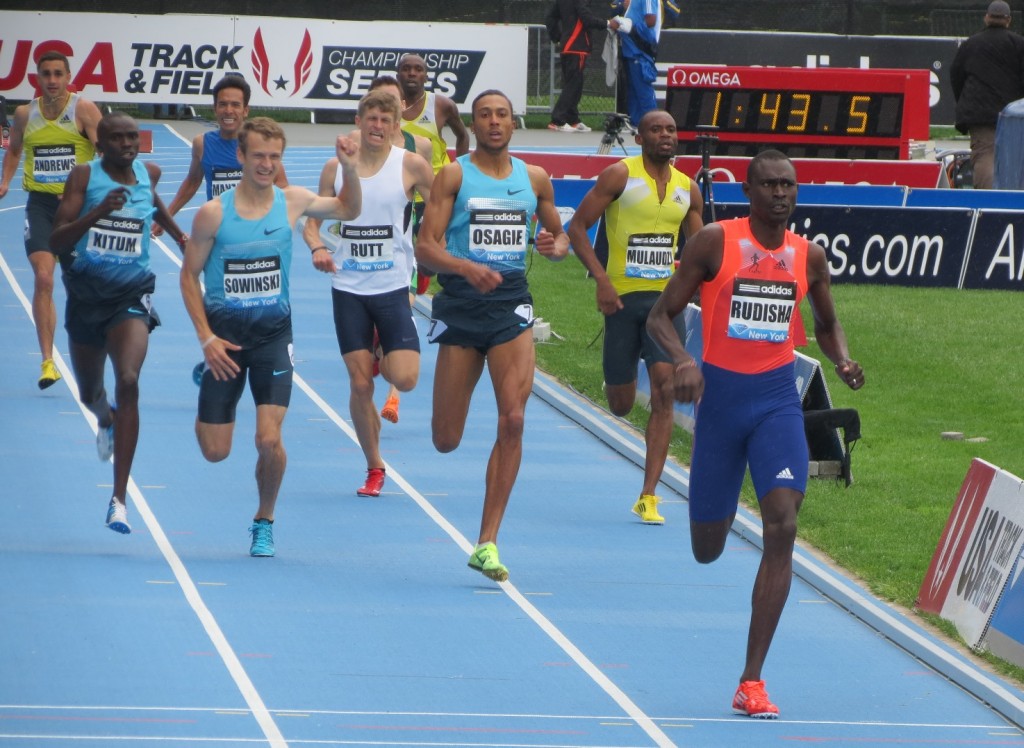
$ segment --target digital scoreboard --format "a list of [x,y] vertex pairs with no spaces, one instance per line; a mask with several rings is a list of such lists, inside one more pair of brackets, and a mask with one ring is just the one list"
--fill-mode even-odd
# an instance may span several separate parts
[[738,67],[684,65],[670,67],[667,75],[666,108],[676,121],[679,141],[678,154],[700,154],[699,126],[717,127],[714,154],[724,156],[750,156],[771,146],[794,158],[909,159],[911,140],[929,139],[929,72],[925,70],[822,68]]

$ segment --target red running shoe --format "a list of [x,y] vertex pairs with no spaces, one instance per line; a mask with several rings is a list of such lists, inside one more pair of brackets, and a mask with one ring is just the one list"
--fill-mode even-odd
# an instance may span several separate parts
[[356,493],[360,496],[377,497],[380,495],[385,479],[385,468],[372,468],[367,471],[367,477],[364,485],[358,489]]
[[734,696],[732,707],[734,713],[762,719],[776,719],[779,715],[779,709],[769,699],[765,690],[765,682],[761,681],[745,681],[740,684]]

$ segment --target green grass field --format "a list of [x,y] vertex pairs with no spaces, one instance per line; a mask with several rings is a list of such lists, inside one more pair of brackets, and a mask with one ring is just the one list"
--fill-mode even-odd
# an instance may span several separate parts
[[[800,538],[864,582],[880,598],[911,609],[971,459],[978,456],[1016,475],[1024,475],[1024,425],[1015,407],[1020,399],[1020,376],[1015,364],[1021,295],[1011,292],[848,285],[833,286],[839,316],[848,336],[851,354],[865,369],[867,386],[855,393],[843,386],[826,361],[826,378],[835,407],[855,407],[861,415],[863,437],[852,452],[853,486],[830,479],[812,479],[800,516]],[[537,257],[528,272],[537,314],[547,320],[558,337],[537,346],[538,366],[603,406],[600,335],[603,323],[594,301],[594,286],[574,256],[555,264]],[[684,466],[689,461],[690,435],[678,428],[671,456]],[[811,316],[805,302],[804,317],[812,341],[803,353],[824,360],[812,337]],[[1024,671],[986,656],[1000,671],[1024,682]],[[966,438],[984,438],[980,442],[942,440],[943,431],[963,432]],[[638,428],[646,424],[646,412],[637,406],[629,418]],[[933,616],[923,618],[955,637],[953,626]],[[744,503],[756,509],[749,485],[744,488]],[[622,496],[623,505],[636,497]]]

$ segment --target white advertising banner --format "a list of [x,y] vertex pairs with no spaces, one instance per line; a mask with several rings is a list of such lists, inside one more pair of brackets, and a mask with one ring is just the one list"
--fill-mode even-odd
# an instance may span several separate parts
[[524,26],[437,23],[363,22],[245,16],[149,15],[0,11],[0,95],[10,100],[27,100],[36,96],[35,61],[42,52],[55,48],[70,58],[74,88],[93,101],[105,103],[211,105],[211,87],[227,73],[241,73],[252,86],[251,106],[312,109],[354,109],[373,77],[395,73],[400,56],[410,52],[422,55],[428,66],[427,89],[451,98],[467,113],[474,96],[493,87],[508,95],[517,114],[526,111],[528,27]]
[[918,607],[953,622],[966,642],[974,648],[979,648],[1024,542],[1024,484],[1019,477],[975,457],[964,481],[919,593]]

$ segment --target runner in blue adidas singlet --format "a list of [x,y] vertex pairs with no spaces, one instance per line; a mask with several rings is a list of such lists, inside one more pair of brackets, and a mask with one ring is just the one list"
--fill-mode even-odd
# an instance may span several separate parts
[[442,289],[434,298],[429,341],[439,345],[434,382],[432,430],[434,446],[442,453],[454,450],[462,439],[471,397],[486,363],[498,404],[498,433],[487,469],[483,511],[477,548],[468,562],[470,567],[497,581],[506,581],[509,570],[500,562],[495,539],[521,462],[524,416],[534,374],[533,307],[525,272],[531,222],[535,213],[543,228],[536,237],[535,251],[552,260],[563,260],[569,248],[554,201],[553,185],[546,172],[510,156],[508,149],[514,127],[511,101],[500,91],[488,90],[477,96],[472,105],[472,128],[478,145],[475,151],[442,168],[434,181],[415,252],[419,263],[436,272]]
[[[193,137],[190,168],[169,205],[169,211],[173,217],[190,202],[204,181],[206,188],[206,199],[210,200],[235,187],[241,177],[241,164],[238,152],[238,134],[248,115],[251,87],[239,73],[229,73],[213,86],[213,115],[218,128]],[[287,186],[288,182],[283,163],[275,178],[275,185],[282,188]],[[204,366],[202,361],[193,368],[193,377],[198,386]],[[161,228],[156,224],[153,229],[153,236],[161,236]]]
[[[113,459],[113,492],[107,511],[107,526],[120,533],[130,533],[125,503],[128,480],[139,434],[139,376],[148,348],[149,332],[160,323],[150,301],[155,288],[155,276],[149,266],[150,226],[154,219],[160,221],[174,239],[183,244],[185,235],[174,222],[156,191],[161,169],[154,164],[138,162],[139,128],[132,118],[117,112],[104,116],[96,130],[102,157],[71,170],[50,237],[50,248],[60,256],[67,295],[65,325],[68,332],[71,358],[82,402],[98,420],[97,450],[101,460]],[[114,374],[116,411],[110,403],[104,385],[105,362],[109,356]]]
[[[239,134],[239,152],[242,158],[242,177],[237,187],[207,202],[197,213],[181,273],[181,292],[206,359],[201,380],[196,435],[204,457],[213,463],[225,459],[231,451],[236,407],[247,377],[256,407],[256,422],[258,508],[251,529],[251,556],[274,556],[272,525],[277,498],[286,463],[281,429],[290,399],[292,376],[292,339],[289,282],[293,227],[301,215],[346,220],[358,216],[361,206],[359,183],[352,160],[358,148],[349,138],[338,136],[335,152],[347,180],[337,198],[318,196],[305,188],[290,186],[282,190],[274,185],[285,147],[284,130],[271,119],[260,117],[245,123]],[[199,280],[201,272],[205,278],[205,298]]]

